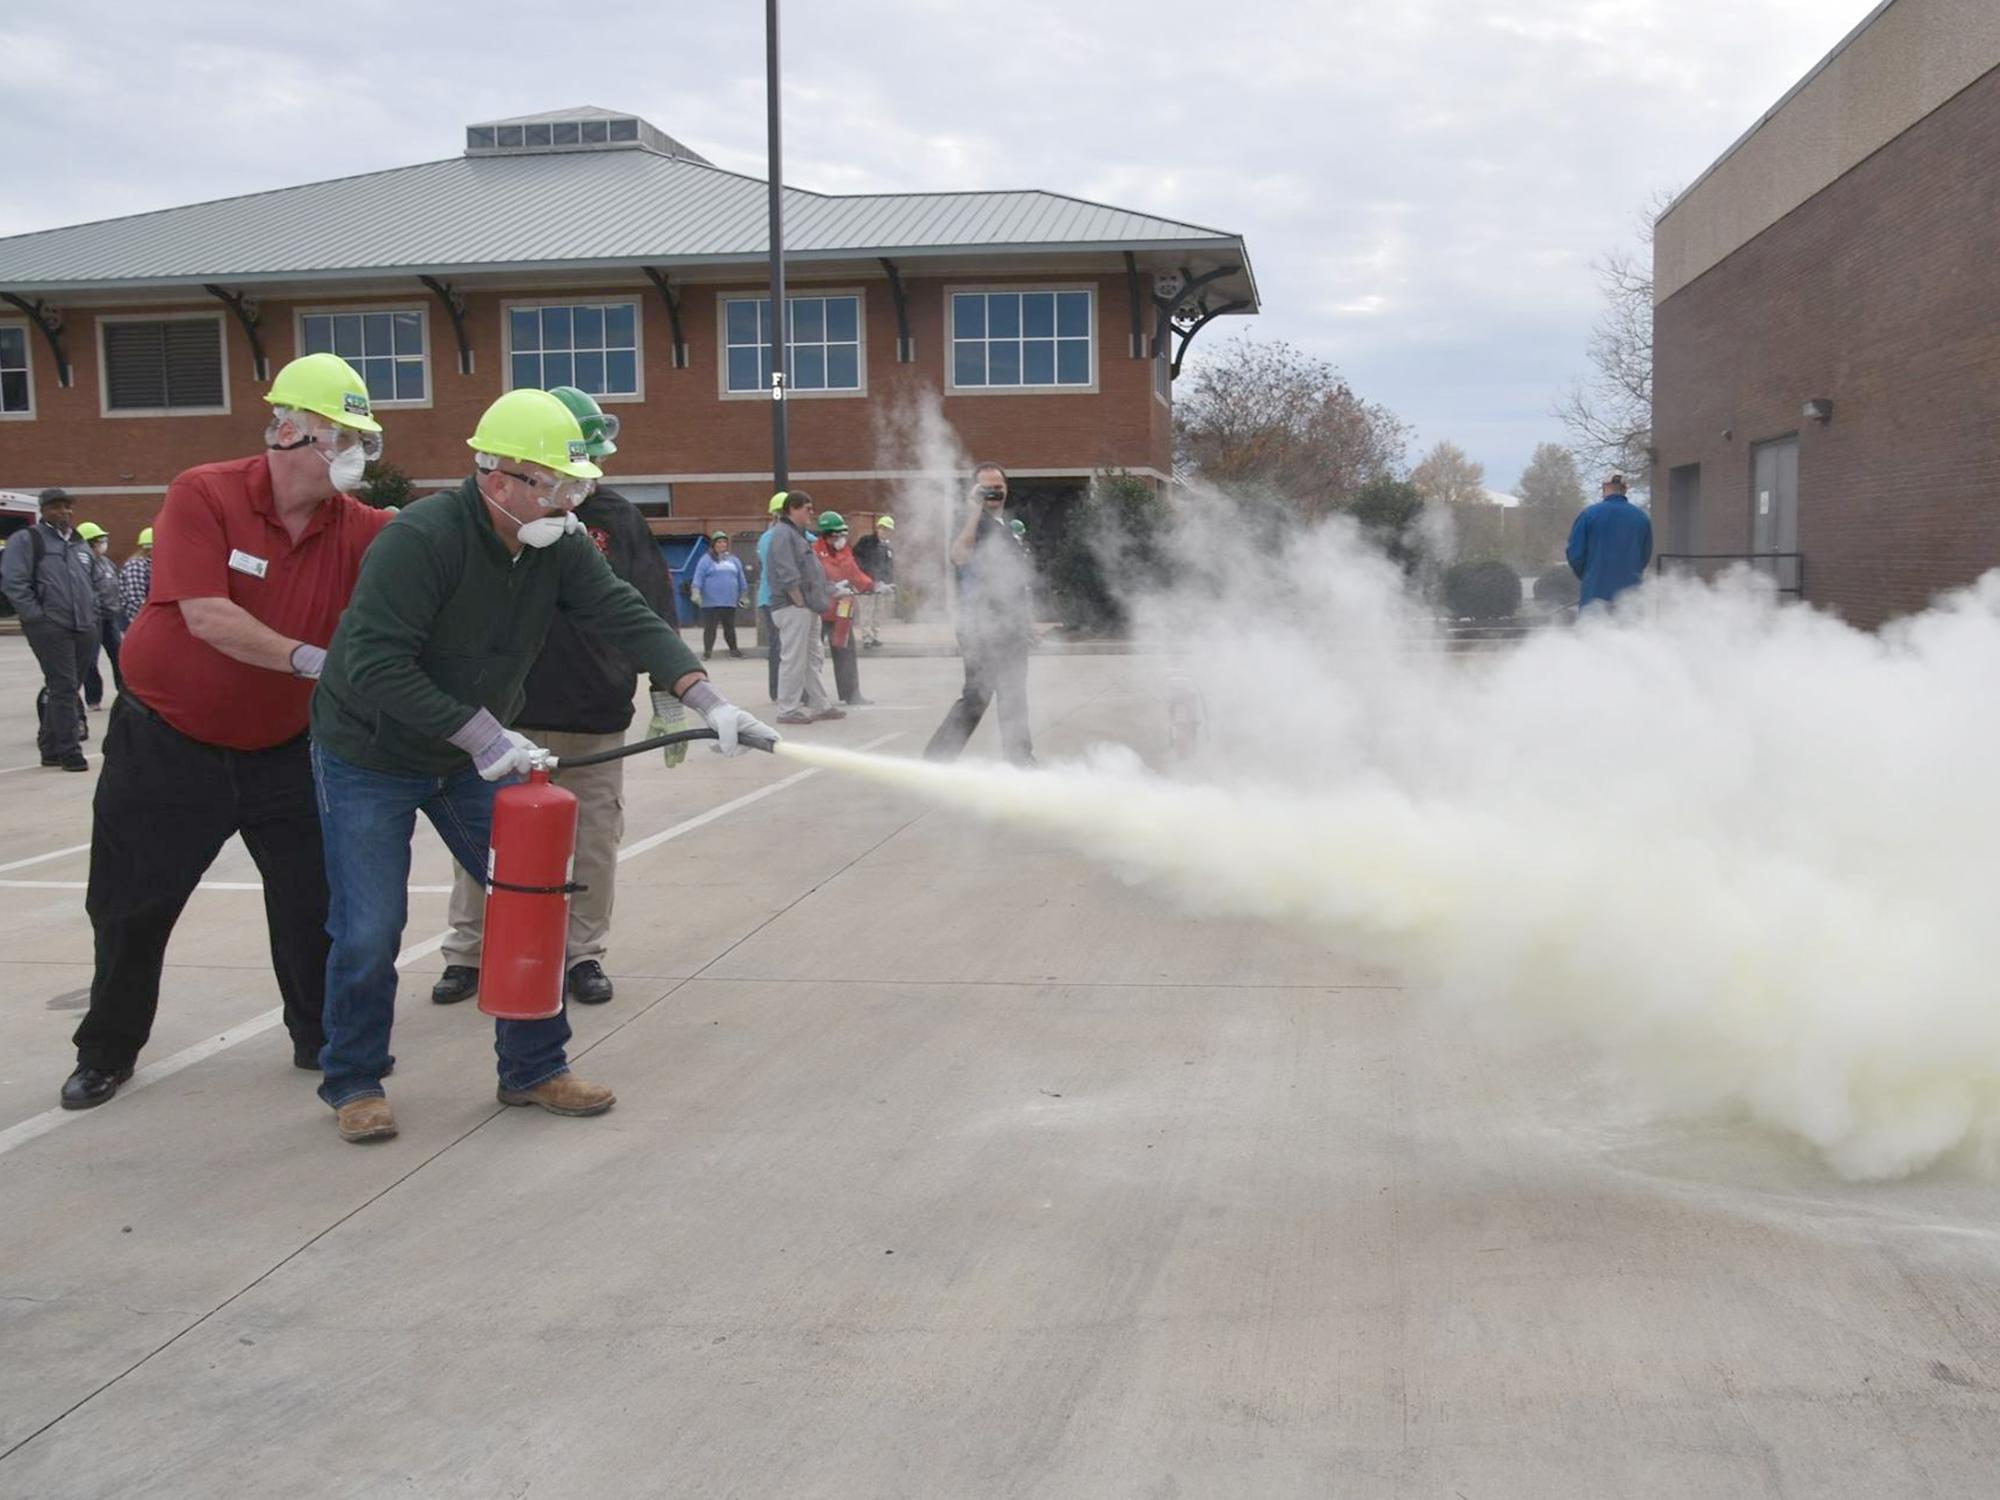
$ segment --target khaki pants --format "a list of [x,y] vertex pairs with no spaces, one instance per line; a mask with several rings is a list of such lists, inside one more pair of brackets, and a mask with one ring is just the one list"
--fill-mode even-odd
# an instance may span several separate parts
[[780,713],[805,711],[816,713],[831,706],[831,699],[819,673],[824,656],[820,617],[809,609],[787,604],[774,608],[773,615],[780,639],[779,685],[776,702]]
[[[588,888],[570,897],[566,945],[566,967],[604,958],[614,902],[616,858],[623,831],[623,759],[600,765],[571,769],[559,766],[551,779],[577,797],[579,805],[573,879]],[[441,950],[444,963],[476,967],[480,964],[485,891],[468,873],[456,866],[449,908],[450,933]],[[524,730],[528,737],[563,759],[619,747],[626,735]]]

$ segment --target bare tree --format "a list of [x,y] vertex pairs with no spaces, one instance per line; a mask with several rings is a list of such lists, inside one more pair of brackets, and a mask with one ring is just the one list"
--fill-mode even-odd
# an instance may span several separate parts
[[1193,370],[1185,392],[1175,393],[1176,461],[1218,487],[1244,497],[1268,497],[1315,518],[1347,503],[1371,480],[1401,472],[1410,429],[1383,406],[1362,400],[1332,366],[1281,341],[1239,336]]
[[1455,444],[1441,439],[1412,472],[1411,478],[1426,501],[1448,506],[1489,503],[1484,481],[1484,468]]
[[1654,288],[1651,249],[1656,218],[1674,198],[1672,192],[1657,192],[1641,221],[1641,249],[1609,252],[1593,263],[1604,304],[1586,347],[1592,374],[1570,385],[1551,411],[1567,428],[1571,448],[1588,471],[1599,476],[1615,471],[1626,474],[1635,486],[1644,488],[1650,470],[1652,441]]

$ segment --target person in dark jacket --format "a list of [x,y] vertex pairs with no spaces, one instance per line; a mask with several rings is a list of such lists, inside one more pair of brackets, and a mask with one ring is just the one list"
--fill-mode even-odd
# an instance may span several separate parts
[[877,516],[871,533],[854,544],[853,552],[856,563],[875,583],[877,589],[861,600],[858,615],[864,648],[873,649],[881,647],[880,616],[885,602],[894,593],[895,565],[892,541],[896,523],[891,515]]
[[1619,594],[1641,582],[1652,553],[1652,524],[1647,514],[1629,501],[1623,476],[1614,473],[1605,482],[1600,501],[1584,509],[1574,522],[1567,545],[1567,562],[1580,581],[1579,609],[1613,602]]
[[970,508],[949,552],[958,582],[957,634],[964,666],[964,688],[925,748],[925,759],[947,762],[958,758],[989,707],[997,700],[1003,755],[1016,765],[1032,766],[1034,761],[1027,695],[1028,660],[1034,643],[1031,602],[1032,570],[1024,549],[1002,518],[1008,495],[1008,476],[998,464],[982,464],[975,472]]
[[[722,697],[687,646],[634,586],[618,578],[572,512],[602,472],[589,460],[584,432],[567,407],[545,391],[520,388],[502,396],[485,411],[471,440],[476,470],[456,487],[406,507],[372,546],[330,648],[312,705],[312,751],[331,900],[320,1098],[335,1111],[340,1138],[356,1143],[395,1135],[398,1126],[384,1093],[397,990],[396,957],[405,923],[414,818],[423,811],[462,867],[485,873],[496,785],[534,769],[547,752],[511,727],[525,705],[525,681],[559,613],[630,655],[668,690],[654,708],[670,717],[669,694],[703,717],[723,754],[742,753],[746,739],[778,736]],[[566,1010],[544,1020],[495,1020],[500,1102],[572,1117],[602,1114],[616,1102],[610,1088],[578,1079],[569,1071]]]
[[[634,715],[637,670],[628,656],[558,613],[526,682],[526,701],[514,724],[563,761],[622,745]],[[579,799],[573,879],[586,888],[570,899],[565,962],[569,1000],[597,1005],[613,999],[614,988],[603,967],[614,900],[617,853],[623,835],[623,759],[603,765],[558,768],[552,779]],[[673,622],[672,583],[659,548],[637,507],[614,490],[599,485],[573,512],[617,577],[633,585],[662,621]],[[449,907],[450,933],[443,946],[444,972],[431,991],[434,1003],[449,1005],[477,994],[485,897],[479,881],[459,867]],[[604,413],[593,398],[576,387],[557,387],[550,392],[578,418],[593,463],[615,454],[618,417]],[[655,715],[650,735],[682,729],[681,706],[656,677],[650,691],[669,712]],[[668,766],[681,764],[686,746],[668,750]]]
[[45,706],[38,735],[42,767],[87,772],[89,760],[81,753],[81,685],[98,647],[99,598],[91,551],[74,529],[72,499],[65,490],[54,488],[41,491],[39,524],[16,535],[0,557],[0,584],[15,610],[44,678]]

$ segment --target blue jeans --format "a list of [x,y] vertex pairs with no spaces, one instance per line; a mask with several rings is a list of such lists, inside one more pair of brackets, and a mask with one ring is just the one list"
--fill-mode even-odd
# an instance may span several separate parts
[[[312,755],[330,898],[328,928],[332,940],[327,967],[320,1097],[335,1109],[356,1098],[383,1097],[398,981],[395,963],[407,917],[407,889],[416,812],[424,812],[461,866],[484,880],[495,786],[469,768],[447,777],[392,774],[356,766],[314,744]],[[527,1090],[567,1070],[565,1047],[572,1033],[565,1012],[538,1022],[495,1021],[495,1043],[501,1088]]]

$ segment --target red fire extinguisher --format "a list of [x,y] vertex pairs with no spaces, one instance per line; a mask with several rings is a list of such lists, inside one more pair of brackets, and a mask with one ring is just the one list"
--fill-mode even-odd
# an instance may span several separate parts
[[547,768],[536,766],[525,781],[498,790],[492,808],[487,894],[478,1009],[497,1018],[522,1021],[551,1018],[562,1010],[566,979],[565,960],[569,896],[579,888],[570,882],[578,807],[575,795],[551,783]]

